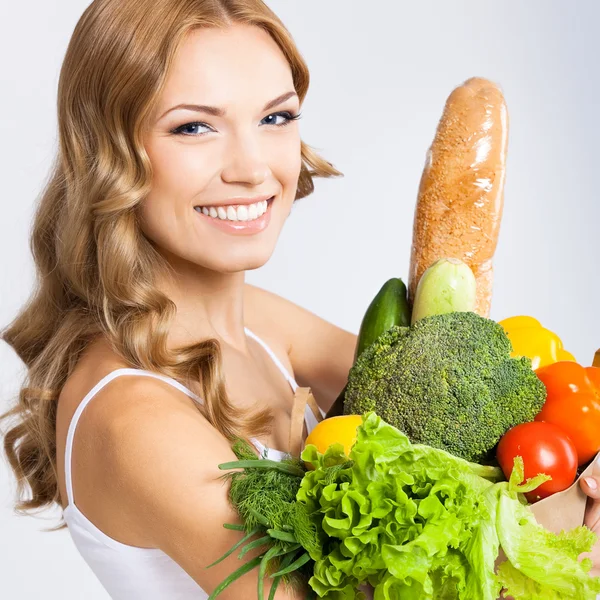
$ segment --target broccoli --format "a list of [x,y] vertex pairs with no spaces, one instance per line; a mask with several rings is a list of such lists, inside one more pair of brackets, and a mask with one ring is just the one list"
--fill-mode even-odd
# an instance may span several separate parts
[[423,318],[410,327],[393,326],[363,351],[350,371],[344,404],[344,414],[363,414],[373,409],[382,419],[404,432],[413,443],[420,443],[443,449],[471,462],[484,462],[490,459],[492,451],[502,435],[512,426],[533,420],[546,400],[546,388],[532,369],[530,358],[511,358],[512,346],[502,327],[494,321],[470,312],[453,312]]

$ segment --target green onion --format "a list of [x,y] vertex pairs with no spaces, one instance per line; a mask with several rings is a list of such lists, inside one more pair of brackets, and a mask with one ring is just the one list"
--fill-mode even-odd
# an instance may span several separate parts
[[226,558],[230,555],[239,547],[248,540],[254,535],[259,532],[259,528],[256,528],[250,532],[240,540],[228,551],[225,554],[210,565],[205,568],[209,568],[217,564]]
[[304,553],[299,558],[286,568],[279,571],[271,575],[271,577],[275,577],[280,575],[284,575],[298,569],[310,560],[308,553]]
[[276,529],[267,529],[267,533],[273,538],[279,540],[294,543],[297,541],[295,537],[292,534],[280,531]]
[[207,600],[214,600],[221,592],[238,578],[251,570],[255,567],[261,563],[262,557],[260,556],[253,559],[239,568],[233,573],[224,580],[211,594]]
[[264,582],[265,572],[269,561],[272,557],[276,555],[279,550],[278,546],[274,546],[265,553],[263,558],[260,564],[258,576],[258,600],[264,600]]
[[[270,592],[268,600],[274,600],[276,590],[283,576],[279,575],[273,578],[273,583]],[[286,554],[280,565],[280,569],[286,568],[290,563],[294,557],[294,553],[290,551],[288,554]]]
[[271,536],[267,535],[247,544],[238,556],[241,560],[246,553],[267,543],[271,540]]

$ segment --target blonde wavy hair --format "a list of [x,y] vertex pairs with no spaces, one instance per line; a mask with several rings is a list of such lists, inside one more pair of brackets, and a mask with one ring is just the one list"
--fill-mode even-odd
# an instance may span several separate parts
[[[1,335],[27,366],[27,373],[15,403],[0,419],[12,419],[4,438],[4,451],[17,480],[16,513],[23,513],[59,502],[55,429],[58,396],[86,346],[98,336],[105,336],[114,351],[133,367],[159,372],[182,382],[200,381],[204,402],[197,407],[225,437],[257,435],[269,430],[272,419],[269,409],[247,412],[235,407],[227,398],[219,342],[213,338],[169,352],[166,343],[169,326],[176,312],[176,305],[155,287],[156,277],[169,274],[169,266],[138,227],[138,207],[150,190],[152,169],[141,135],[153,111],[178,48],[190,30],[207,27],[225,27],[237,23],[257,26],[269,33],[288,60],[300,102],[304,100],[309,84],[309,71],[291,36],[277,16],[260,0],[93,0],[76,25],[61,68],[58,90],[59,145],[49,178],[41,194],[34,219],[30,242],[37,273],[37,285],[27,303]],[[296,199],[304,198],[314,190],[313,178],[342,175],[304,142],[301,147],[302,163]],[[27,484],[32,491],[30,500],[24,497]]]

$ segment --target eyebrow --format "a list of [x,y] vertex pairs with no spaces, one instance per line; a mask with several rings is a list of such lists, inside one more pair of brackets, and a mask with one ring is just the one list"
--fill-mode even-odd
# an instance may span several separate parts
[[[179,104],[167,110],[160,116],[158,120],[161,120],[165,115],[174,110],[179,109],[184,109],[199,112],[204,112],[219,117],[225,116],[225,111],[219,108],[205,105],[187,104]],[[290,91],[279,96],[266,104],[262,111],[268,110],[284,102],[290,98],[297,95],[295,91]]]

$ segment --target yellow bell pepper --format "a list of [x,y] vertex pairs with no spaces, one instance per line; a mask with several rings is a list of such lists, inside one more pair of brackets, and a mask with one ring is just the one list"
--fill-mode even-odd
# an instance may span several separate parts
[[576,361],[572,354],[564,350],[562,341],[556,334],[545,328],[535,318],[527,316],[514,316],[498,322],[506,332],[513,346],[512,357],[526,356],[532,360],[532,369],[536,369],[560,361]]

